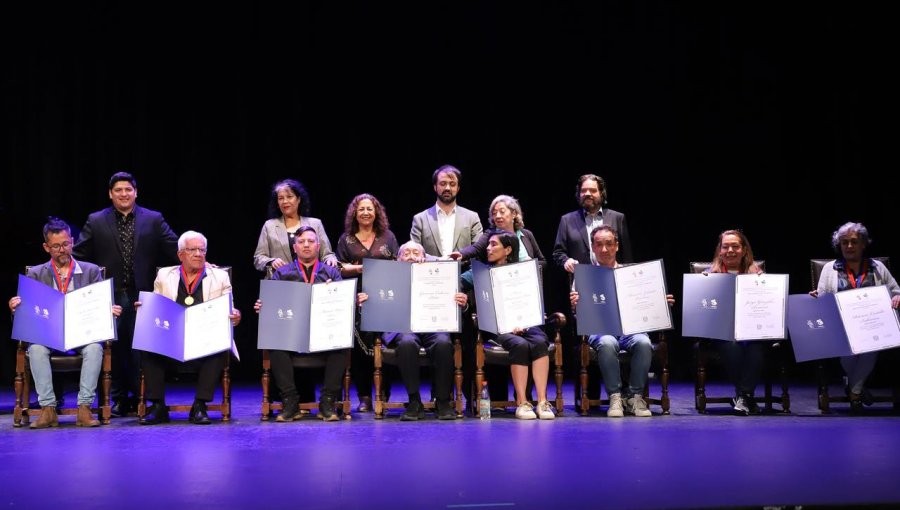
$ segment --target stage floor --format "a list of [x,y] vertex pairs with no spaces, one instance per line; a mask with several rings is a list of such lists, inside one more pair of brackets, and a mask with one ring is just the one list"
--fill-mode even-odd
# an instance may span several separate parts
[[[518,421],[509,413],[484,421],[470,418],[442,423],[429,414],[424,422],[400,422],[396,409],[385,421],[375,420],[372,414],[353,414],[352,420],[325,424],[311,416],[290,424],[259,421],[261,390],[255,385],[241,382],[233,391],[233,422],[226,424],[216,421],[210,426],[189,425],[184,414],[173,414],[173,424],[140,427],[135,418],[118,419],[99,429],[74,428],[74,417],[64,417],[58,430],[37,430],[12,428],[12,390],[0,390],[0,503],[5,507],[121,509],[206,507],[227,508],[440,508],[516,509],[761,507],[771,505],[890,507],[900,503],[900,420],[885,406],[868,408],[866,416],[848,416],[845,405],[836,405],[834,414],[822,416],[816,408],[814,387],[792,387],[792,414],[734,417],[727,406],[711,406],[709,416],[698,415],[693,408],[693,385],[684,382],[671,385],[672,415],[647,418],[610,419],[595,409],[589,417],[580,417],[572,407],[572,386],[566,385],[566,414],[554,421]],[[185,387],[170,388],[169,401],[191,401],[192,393]],[[394,396],[405,393],[395,384]]]

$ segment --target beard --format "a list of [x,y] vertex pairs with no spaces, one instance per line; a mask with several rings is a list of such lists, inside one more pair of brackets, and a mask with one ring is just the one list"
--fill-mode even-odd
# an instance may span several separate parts
[[455,202],[456,196],[455,194],[452,194],[448,192],[446,193],[441,193],[438,197],[441,202],[445,204],[451,204]]

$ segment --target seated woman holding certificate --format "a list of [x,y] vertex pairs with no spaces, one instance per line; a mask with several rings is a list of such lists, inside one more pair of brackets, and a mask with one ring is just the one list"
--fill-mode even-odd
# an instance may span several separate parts
[[[547,399],[547,384],[549,372],[549,339],[540,327],[535,326],[526,329],[518,328],[510,333],[497,335],[493,340],[509,352],[511,374],[516,395],[517,408],[515,414],[516,418],[526,420],[536,419],[553,420],[555,416],[551,405]],[[492,266],[500,266],[518,261],[519,243],[517,236],[511,233],[502,233],[494,232],[489,237],[486,250],[486,263]],[[528,398],[527,385],[530,364],[538,400],[537,413]],[[471,270],[461,275],[461,282],[464,290],[469,291],[474,289],[474,277]]]
[[[363,259],[368,258],[391,260],[397,257],[399,246],[397,239],[389,228],[389,222],[385,209],[378,199],[372,195],[364,193],[353,198],[346,211],[344,224],[345,230],[338,240],[336,251],[342,278],[358,278],[358,289],[362,288]],[[372,388],[373,368],[371,357],[366,354],[361,345],[356,344],[351,361],[351,372],[359,399],[358,412],[368,412],[372,410]],[[374,343],[374,335],[370,333],[362,333],[363,339],[369,350]]]
[[[154,293],[162,295],[186,307],[194,306],[232,292],[231,282],[227,272],[207,265],[206,258],[208,244],[204,235],[194,231],[186,231],[178,240],[178,255],[182,265],[160,268],[154,283]],[[140,425],[152,425],[170,421],[165,401],[165,372],[168,365],[175,363],[172,359],[157,353],[143,351],[141,355],[141,366],[145,382],[144,398],[153,404],[139,421]],[[207,413],[207,403],[213,400],[215,388],[220,378],[230,352],[226,351],[188,362],[200,365],[195,397],[189,416],[190,423],[204,425],[211,423]],[[241,321],[241,313],[233,308],[230,317],[233,327]],[[141,302],[136,302],[134,307],[139,307]]]
[[[298,259],[293,263],[280,267],[272,276],[272,280],[291,281],[312,284],[343,280],[340,272],[331,266],[319,261],[320,246],[316,230],[310,226],[302,226],[297,230],[293,246]],[[299,407],[300,397],[295,383],[292,357],[301,354],[284,350],[270,350],[271,369],[273,377],[283,399],[283,411],[276,418],[276,422],[289,422],[302,418]],[[320,393],[317,418],[327,421],[337,421],[339,418],[335,411],[335,401],[340,396],[341,382],[344,372],[347,349],[338,349],[325,352],[326,360],[324,383]],[[253,307],[258,314],[264,303],[258,299]]]
[[[759,414],[760,410],[754,398],[754,393],[762,372],[765,344],[761,342],[721,342],[722,353],[726,364],[726,369],[735,388],[735,396],[732,402],[734,412],[739,415]],[[736,274],[763,273],[755,263],[752,250],[745,234],[739,230],[726,230],[720,234],[709,273],[731,273]]]
[[[836,260],[828,263],[823,267],[814,296],[820,293],[834,293],[857,288],[885,285],[891,296],[891,304],[895,310],[900,306],[900,286],[882,262],[865,257],[865,251],[871,242],[867,228],[861,223],[848,222],[840,226],[832,235],[832,245],[841,257]],[[852,412],[862,412],[863,404],[872,405],[872,396],[865,387],[866,380],[873,370],[878,356],[878,352],[869,352],[857,355],[841,357],[840,361],[849,381],[847,389]]]
[[[641,417],[653,416],[643,398],[644,389],[647,383],[652,356],[652,343],[647,333],[637,333],[632,335],[615,336],[607,334],[590,336],[588,342],[598,352],[598,364],[610,402],[607,417],[622,417],[626,413]],[[591,231],[591,246],[598,265],[612,269],[620,266],[615,259],[619,249],[618,233],[611,226],[601,225]],[[622,382],[618,357],[620,350],[626,350],[631,356],[629,384],[624,399],[622,393]],[[570,294],[571,307],[575,307],[579,299],[579,293],[574,289]],[[674,304],[673,295],[666,295],[670,306]]]

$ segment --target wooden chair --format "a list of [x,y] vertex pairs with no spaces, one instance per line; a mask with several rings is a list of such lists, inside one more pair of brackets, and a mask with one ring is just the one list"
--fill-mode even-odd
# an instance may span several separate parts
[[[29,409],[29,402],[32,377],[28,358],[27,349],[30,344],[23,341],[17,341],[16,364],[14,384],[15,392],[14,417],[14,427],[21,427],[30,423],[30,416],[40,415],[40,409]],[[101,423],[105,425],[110,423],[111,411],[110,395],[111,391],[111,341],[105,341],[103,345],[103,352],[100,381],[98,388],[98,407],[92,408],[92,412],[97,414]],[[65,353],[53,351],[50,357],[51,369],[53,373],[80,373],[83,359],[80,354],[69,355]],[[77,406],[63,408],[56,411],[61,415],[77,415]],[[105,267],[100,267],[101,277],[105,279]],[[31,266],[26,266],[24,275],[30,270]],[[58,392],[57,399],[62,396]]]
[[[552,367],[552,374],[556,389],[556,396],[553,401],[557,416],[563,415],[563,395],[562,391],[563,377],[563,351],[560,331],[565,327],[566,321],[564,314],[556,311],[547,317],[543,328],[547,336],[551,341],[549,348],[549,354]],[[493,342],[484,343],[483,338],[483,332],[478,329],[477,314],[473,312],[472,317],[476,329],[475,362],[475,383],[471,391],[471,402],[477,402],[479,392],[485,377],[484,370],[484,364],[510,366],[509,352]],[[516,407],[516,400],[499,401],[491,401],[492,407]],[[473,406],[474,415],[479,417],[478,406]],[[549,380],[548,382],[548,398],[549,396]]]
[[[578,356],[580,360],[580,373],[575,385],[575,397],[580,415],[587,416],[591,407],[609,406],[609,398],[602,398],[603,389],[598,399],[591,399],[588,391],[589,383],[589,368],[592,366],[597,367],[598,353],[588,342],[589,337],[581,334],[578,349]],[[650,405],[659,405],[664,415],[670,414],[669,382],[668,355],[668,346],[666,337],[663,331],[649,335],[652,343],[653,359],[660,374],[661,393],[659,398],[651,398],[649,390],[650,380],[645,387],[643,394],[644,400]],[[631,354],[625,350],[620,350],[618,357],[621,369],[621,375],[624,386],[628,384],[630,369]]]
[[[764,364],[764,397],[754,397],[757,404],[764,404],[765,412],[773,412],[773,404],[778,402],[784,413],[790,413],[790,399],[786,366],[790,348],[785,340],[767,342],[766,357]],[[695,407],[698,412],[705,413],[707,404],[732,404],[732,397],[710,397],[706,395],[707,366],[711,360],[719,360],[719,353],[712,347],[718,340],[697,339],[694,346],[697,368],[695,384]],[[698,274],[708,271],[711,266],[711,262],[690,262],[690,272]],[[781,395],[779,400],[773,397],[773,374],[776,370],[779,374],[781,385]],[[765,261],[757,259],[756,264],[760,269],[765,270]]]
[[[374,358],[374,374],[373,378],[375,398],[374,407],[374,413],[375,419],[383,419],[386,409],[405,409],[406,403],[382,401],[382,382],[383,384],[382,369],[385,364],[397,366],[396,350],[390,346],[384,345],[381,333],[375,337],[374,348],[365,350]],[[462,351],[459,335],[452,335],[453,343],[454,383],[454,396],[453,403],[457,419],[461,419],[463,415],[464,400],[462,389],[463,380],[462,363]],[[420,367],[431,367],[431,361],[424,348],[420,347],[418,359]],[[428,399],[422,402],[425,409],[435,409],[436,403]]]
[[[833,396],[829,395],[829,385],[833,374],[844,373],[840,368],[834,369],[835,364],[833,360],[818,360],[816,365],[817,381],[818,407],[823,414],[831,413],[830,403],[850,403],[849,395]],[[892,403],[894,411],[900,411],[900,382],[895,376],[891,394],[887,395],[882,394],[878,395],[874,394],[872,400],[876,403]],[[811,290],[816,290],[822,270],[826,264],[835,259],[810,259]],[[872,257],[884,264],[890,270],[890,257]],[[879,355],[879,362],[883,358],[884,354],[891,353],[896,361],[897,349],[886,351]]]
[[[283,403],[273,401],[270,394],[271,364],[269,350],[262,349],[262,363],[263,369],[261,381],[263,393],[262,402],[261,421],[268,421],[273,415],[274,410],[283,410]],[[341,414],[345,420],[351,420],[350,409],[350,359],[352,349],[348,349],[346,355],[345,369],[342,384],[342,399],[335,401],[335,410]],[[315,354],[293,355],[292,360],[294,368],[306,369],[315,368],[324,368],[326,363],[326,357]],[[300,410],[309,412],[318,409],[318,402],[302,402],[298,405]]]
[[[221,403],[211,403],[207,404],[207,411],[213,411],[220,412],[222,417],[222,422],[229,422],[231,417],[231,385],[230,372],[231,354],[229,353],[223,368],[223,372],[221,381],[222,389],[222,399]],[[145,382],[143,370],[140,370],[140,379],[137,412],[138,419],[146,415],[147,407],[145,399]],[[166,406],[169,412],[189,412],[194,404],[190,404],[169,404]],[[187,374],[196,373],[197,368],[192,364],[186,363],[180,365],[178,369],[178,374]],[[232,267],[228,266],[217,267],[227,272],[229,280],[233,282],[232,273]],[[161,269],[157,266],[157,272]]]

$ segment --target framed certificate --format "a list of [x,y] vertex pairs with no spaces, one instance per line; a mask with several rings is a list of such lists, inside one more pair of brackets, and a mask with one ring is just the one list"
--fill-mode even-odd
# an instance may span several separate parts
[[784,274],[749,274],[712,273],[708,274],[684,274],[684,287],[682,335],[686,337],[698,337],[731,341],[774,340],[786,338],[786,321],[787,297],[789,278]]
[[138,295],[142,305],[137,309],[133,345],[134,349],[160,354],[182,362],[204,357],[231,349],[237,357],[237,350],[233,348],[233,328],[229,317],[232,309],[232,297],[230,293],[189,307],[185,307],[160,294],[143,291]]
[[607,334],[618,336],[672,328],[672,319],[666,296],[665,274],[662,260],[622,266],[614,269],[586,264],[575,265],[575,288],[579,293],[579,300],[576,306],[577,320],[577,334],[582,335]]
[[460,332],[460,309],[455,300],[455,295],[459,290],[459,262],[453,261],[414,263],[376,259],[363,259],[363,274],[362,291],[370,296],[362,306],[361,317],[361,331],[421,333],[444,332]]
[[476,261],[472,262],[479,329],[496,334],[508,333],[517,328],[526,328],[544,324],[544,312],[541,285],[537,260],[533,260],[491,267]]
[[117,335],[112,308],[114,303],[112,279],[101,281],[64,294],[53,288],[33,279],[20,275],[17,294],[22,300],[13,318],[12,338],[41,345],[60,351],[65,351],[101,341],[115,340]]
[[285,281],[261,280],[260,285],[260,297],[264,305],[259,313],[258,348],[308,353],[351,348],[353,344],[356,303],[356,278],[339,281],[309,285],[304,283]]
[[892,308],[890,293],[884,285],[843,291],[836,294],[826,293],[816,298],[806,294],[790,295],[787,321],[795,356],[798,362],[858,354],[883,350],[900,346],[900,325],[896,311]]

